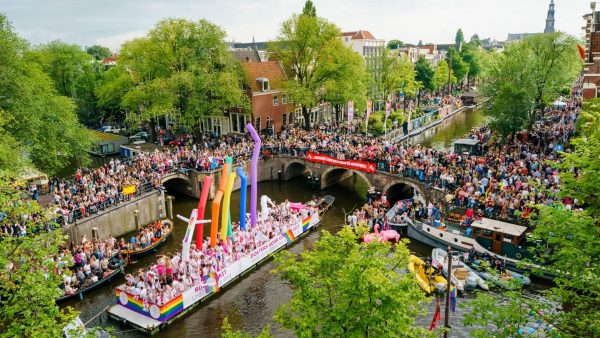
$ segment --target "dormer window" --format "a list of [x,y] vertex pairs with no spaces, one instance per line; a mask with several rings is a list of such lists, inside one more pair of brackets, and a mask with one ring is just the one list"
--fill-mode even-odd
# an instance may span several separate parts
[[260,77],[255,80],[259,83],[261,90],[261,91],[265,92],[270,90],[269,86],[269,82],[268,78],[262,77]]

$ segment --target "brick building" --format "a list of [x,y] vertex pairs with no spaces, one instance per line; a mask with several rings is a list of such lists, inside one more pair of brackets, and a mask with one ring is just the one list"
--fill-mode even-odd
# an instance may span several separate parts
[[242,62],[241,64],[246,80],[246,89],[251,102],[253,122],[254,126],[257,130],[272,129],[276,132],[280,132],[283,126],[293,122],[294,105],[290,103],[288,96],[283,90],[286,79],[286,75],[278,61],[266,61],[264,62]]
[[584,99],[594,98],[598,97],[598,89],[600,86],[600,11],[596,11],[596,2],[592,2],[590,6],[592,12],[584,15],[585,25],[583,28],[585,35],[586,47],[586,51],[584,67],[584,76],[582,92]]

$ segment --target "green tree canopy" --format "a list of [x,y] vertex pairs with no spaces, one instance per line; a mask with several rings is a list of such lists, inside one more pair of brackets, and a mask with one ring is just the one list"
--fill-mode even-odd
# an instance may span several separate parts
[[[448,63],[444,60],[439,61],[435,70],[434,77],[434,83],[435,87],[438,91],[443,89],[444,86],[448,84],[449,70]],[[450,79],[452,83],[456,82],[456,77],[452,73]]]
[[366,93],[361,83],[365,80],[359,75],[363,73],[364,64],[358,63],[358,59],[350,53],[350,49],[344,45],[340,37],[340,30],[334,25],[321,18],[305,14],[293,16],[282,23],[278,36],[268,47],[274,58],[280,61],[289,78],[286,89],[295,103],[301,106],[306,129],[310,128],[309,112],[322,99],[340,98],[339,89],[334,88],[332,80],[354,91],[346,93],[345,97],[349,97],[358,103],[365,102]]
[[414,65],[408,60],[408,57],[400,57],[394,52],[385,49],[379,60],[380,67],[375,70],[377,73],[372,76],[378,91],[377,97],[385,102],[390,94],[397,93],[402,90],[406,96],[414,96],[418,87],[418,84],[416,80],[416,74]]
[[302,15],[305,15],[311,17],[316,17],[316,8],[311,0],[307,0],[305,3],[305,4],[302,11]]
[[446,60],[450,65],[450,57],[451,59],[452,70],[452,74],[456,79],[456,81],[461,82],[466,78],[469,72],[469,63],[465,62],[461,54],[456,48],[450,47],[446,56]]
[[[6,215],[1,222],[7,224],[19,223],[27,226],[28,236],[22,237],[1,237],[0,244],[0,296],[2,302],[0,309],[0,337],[63,337],[62,329],[75,318],[76,313],[68,309],[63,311],[55,304],[55,300],[61,295],[61,291],[58,287],[62,278],[54,272],[55,266],[68,266],[70,257],[58,258],[59,246],[64,243],[64,239],[58,230],[51,232],[42,231],[39,235],[31,235],[32,230],[38,227],[43,227],[44,222],[49,222],[47,211],[42,209],[36,201],[24,202],[20,190],[25,188],[4,174],[0,174],[0,206]],[[35,222],[30,215],[39,215]]]
[[99,61],[103,59],[112,55],[112,54],[109,48],[103,46],[97,45],[93,45],[86,48],[86,52],[94,57],[95,59]]
[[398,49],[403,47],[404,46],[404,42],[401,42],[403,41],[396,39],[392,39],[394,40],[390,40],[387,44],[387,48],[390,49]]
[[463,32],[461,28],[459,28],[456,33],[455,36],[455,47],[456,49],[460,49],[460,47],[465,41]]
[[189,126],[195,125],[201,116],[220,115],[229,107],[248,107],[247,97],[242,89],[242,77],[239,68],[228,51],[224,41],[225,33],[222,29],[206,20],[190,21],[183,19],[166,19],[157,23],[153,29],[144,37],[132,40],[123,44],[120,52],[118,66],[108,71],[98,91],[100,102],[108,107],[114,107],[118,101],[121,109],[130,110],[129,118],[134,121],[153,123],[154,118],[170,115],[178,118],[181,124]]
[[[489,80],[483,89],[486,96],[491,98],[491,106],[500,106],[506,103],[498,101],[506,99],[506,87],[514,87],[513,91],[517,91],[527,96],[518,98],[519,105],[513,105],[512,115],[508,115],[497,110],[488,111],[493,120],[508,119],[519,119],[523,124],[516,124],[512,121],[497,121],[496,125],[510,125],[514,126],[513,132],[529,127],[539,116],[539,112],[548,104],[557,98],[564,87],[570,85],[577,77],[581,69],[581,61],[578,55],[575,39],[562,33],[553,33],[537,34],[522,41],[509,43],[505,48],[504,53],[494,56],[495,60],[491,62],[488,76]],[[523,115],[527,119],[520,119]]]
[[431,65],[424,57],[420,57],[415,65],[416,76],[415,77],[416,81],[420,82],[424,89],[431,91],[434,91],[436,87],[434,80],[435,71]]
[[80,46],[69,44],[59,41],[55,41],[39,46],[33,51],[29,52],[28,57],[33,61],[39,64],[46,74],[48,74],[53,81],[55,87],[59,94],[70,98],[77,104],[77,110],[80,121],[89,125],[96,125],[98,118],[97,99],[94,91],[100,76],[101,66],[91,55],[82,50]]
[[415,282],[413,276],[399,271],[407,264],[409,252],[404,243],[397,244],[395,252],[390,252],[389,244],[380,243],[358,244],[358,236],[350,227],[344,227],[336,236],[324,231],[322,237],[314,244],[314,250],[302,252],[300,262],[295,255],[287,251],[283,251],[275,258],[276,272],[291,285],[294,291],[291,301],[276,311],[275,320],[299,337],[425,337],[430,333],[423,328],[414,325],[415,318],[424,312],[423,303],[425,297]]
[[[0,157],[0,170],[13,169],[20,164],[30,162],[39,169],[50,175],[54,174],[67,165],[74,159],[85,160],[90,146],[90,137],[86,130],[79,124],[75,110],[75,105],[71,99],[58,94],[50,77],[44,73],[37,62],[33,62],[25,56],[30,52],[29,45],[15,34],[11,25],[4,15],[0,15],[0,84],[0,98],[0,121],[0,135],[3,141],[0,146],[0,150],[5,156]],[[18,157],[20,161],[13,161]]]

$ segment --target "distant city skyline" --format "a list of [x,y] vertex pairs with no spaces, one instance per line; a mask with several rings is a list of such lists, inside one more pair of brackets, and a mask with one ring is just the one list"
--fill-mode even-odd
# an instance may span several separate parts
[[[124,41],[143,36],[159,20],[169,17],[179,17],[195,20],[204,18],[218,25],[226,31],[228,41],[244,42],[272,40],[276,37],[280,24],[302,8],[305,0],[268,0],[248,2],[239,0],[207,1],[157,0],[107,0],[100,2],[80,0],[60,0],[46,1],[22,0],[18,1],[0,0],[0,12],[5,13],[19,34],[34,44],[57,40],[87,46],[98,44],[106,46],[115,52]],[[342,31],[369,30],[376,38],[387,40],[396,39],[415,44],[420,40],[424,43],[453,43],[456,30],[461,28],[467,41],[475,33],[481,38],[489,38],[504,41],[509,33],[534,33],[543,31],[550,0],[456,0],[452,1],[432,0],[422,0],[417,2],[410,0],[387,1],[383,0],[313,0],[317,9],[317,14],[336,24]],[[555,0],[556,29],[573,35],[582,38],[583,14],[590,12],[588,0]]]

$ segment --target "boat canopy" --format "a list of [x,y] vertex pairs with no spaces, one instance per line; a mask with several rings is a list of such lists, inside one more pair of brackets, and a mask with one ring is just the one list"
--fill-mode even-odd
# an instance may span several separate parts
[[475,221],[472,225],[473,227],[488,230],[495,232],[498,232],[509,235],[519,237],[525,233],[528,228],[523,226],[491,219],[487,218],[482,218]]

